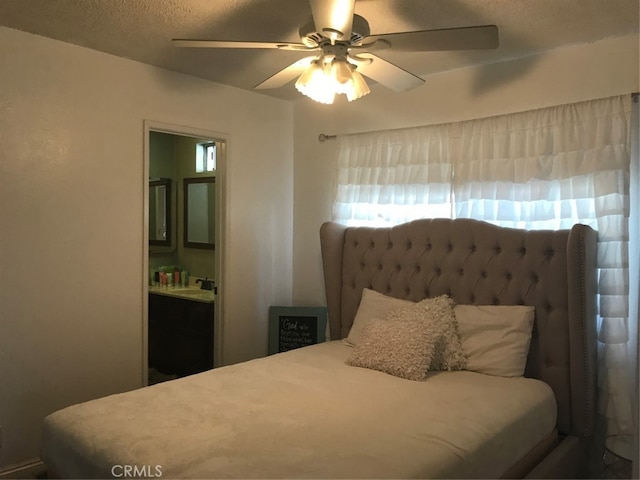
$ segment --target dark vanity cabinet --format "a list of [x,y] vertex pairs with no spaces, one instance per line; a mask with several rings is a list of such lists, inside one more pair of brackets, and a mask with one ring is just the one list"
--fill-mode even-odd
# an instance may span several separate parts
[[175,375],[179,377],[201,372],[213,368],[214,318],[214,304],[149,293],[149,366],[166,375]]

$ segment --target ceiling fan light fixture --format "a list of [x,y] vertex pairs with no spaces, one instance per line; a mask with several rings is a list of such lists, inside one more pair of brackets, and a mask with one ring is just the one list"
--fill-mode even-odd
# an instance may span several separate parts
[[320,103],[333,104],[336,94],[344,94],[349,102],[360,98],[371,92],[362,75],[357,71],[356,66],[347,61],[346,57],[336,57],[329,63],[324,62],[326,58],[322,57],[313,61],[297,80],[295,86],[299,92]]
[[350,102],[354,100],[358,99],[370,93],[370,90],[365,80],[361,74],[354,68],[352,72],[352,78],[349,83],[350,87],[346,94],[347,100]]
[[330,70],[330,76],[336,85],[337,93],[345,93],[340,91],[340,89],[347,85],[352,79],[352,70],[350,67],[350,65],[344,57],[337,57],[332,60]]
[[318,60],[314,60],[310,65],[300,76],[296,82],[295,87],[299,92],[320,103],[332,104],[335,96],[335,90],[332,86],[327,74],[320,64]]
[[346,95],[348,101],[352,101],[362,97],[370,92],[368,85],[361,74],[357,70],[357,66],[349,62],[344,58],[335,58],[332,63],[331,68],[330,75],[333,82],[336,93],[342,94]]

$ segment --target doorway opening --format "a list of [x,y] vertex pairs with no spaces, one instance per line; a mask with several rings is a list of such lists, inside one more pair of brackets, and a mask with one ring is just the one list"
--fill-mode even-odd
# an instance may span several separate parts
[[143,269],[143,386],[222,365],[224,311],[224,255],[226,135],[216,132],[156,122],[144,121],[144,240]]

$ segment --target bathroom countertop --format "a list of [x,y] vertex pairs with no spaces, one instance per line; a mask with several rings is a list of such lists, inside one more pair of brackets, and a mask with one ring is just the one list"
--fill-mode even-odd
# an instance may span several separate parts
[[162,295],[187,300],[208,303],[214,303],[215,299],[215,294],[210,290],[203,290],[198,287],[174,287],[148,286],[148,292],[152,294]]

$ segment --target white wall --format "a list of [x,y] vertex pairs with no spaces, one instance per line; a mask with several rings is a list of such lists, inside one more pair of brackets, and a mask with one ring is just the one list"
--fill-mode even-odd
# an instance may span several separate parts
[[0,469],[38,456],[41,421],[46,414],[72,403],[139,387],[142,383],[143,283],[148,280],[143,268],[143,184],[143,123],[144,119],[224,133],[228,142],[227,173],[226,276],[223,287],[226,293],[225,363],[232,363],[267,353],[268,305],[289,303],[291,299],[292,221],[293,107],[287,102],[208,82],[6,28],[0,27],[0,248],[0,421],[3,445],[0,451]]
[[398,94],[379,86],[373,86],[369,95],[352,103],[343,100],[333,105],[321,105],[304,98],[295,101],[294,170],[294,251],[293,298],[296,305],[325,305],[318,232],[322,222],[331,220],[331,205],[333,197],[337,149],[335,141],[318,142],[318,134],[344,134],[460,121],[634,92],[640,89],[638,77],[639,40],[637,35],[609,39],[589,44],[570,46],[532,57],[474,68],[462,69],[428,77],[424,85],[411,91]]

